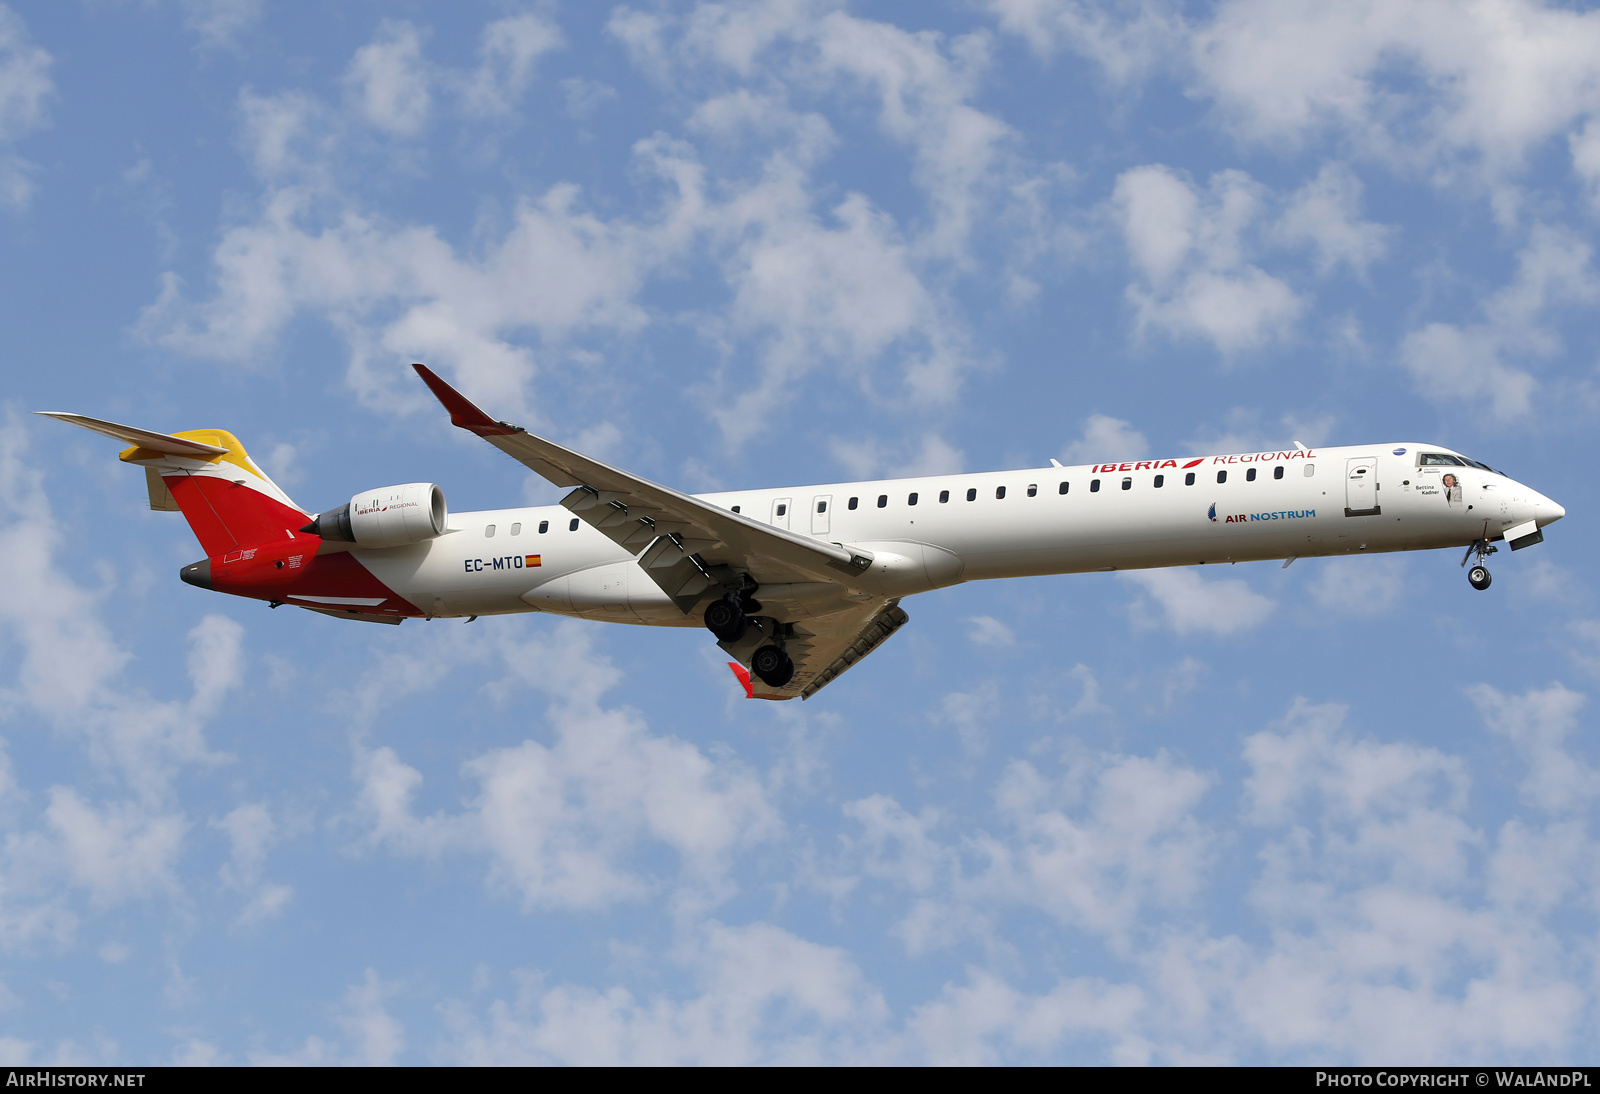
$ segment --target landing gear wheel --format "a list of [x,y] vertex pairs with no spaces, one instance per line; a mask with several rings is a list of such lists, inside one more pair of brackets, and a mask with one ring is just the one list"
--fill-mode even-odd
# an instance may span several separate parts
[[778,688],[788,683],[794,675],[795,667],[788,655],[776,645],[765,645],[758,648],[752,656],[751,671],[770,687]]
[[1481,591],[1488,589],[1492,581],[1492,575],[1483,565],[1476,565],[1469,571],[1468,579],[1473,588]]
[[729,643],[737,642],[744,635],[747,625],[747,618],[737,600],[725,598],[713,602],[707,608],[704,614],[704,622],[707,627],[719,641]]

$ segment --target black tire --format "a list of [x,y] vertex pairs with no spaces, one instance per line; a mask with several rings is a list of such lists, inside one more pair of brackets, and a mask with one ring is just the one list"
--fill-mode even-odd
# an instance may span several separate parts
[[704,622],[707,627],[719,641],[728,643],[737,642],[744,635],[747,625],[747,618],[736,602],[726,599],[719,599],[708,606],[704,615]]
[[1469,583],[1477,590],[1486,590],[1492,584],[1492,576],[1486,568],[1480,565],[1471,568],[1468,575]]
[[756,650],[752,657],[751,671],[770,687],[782,687],[792,679],[795,669],[793,662],[783,650],[774,645],[764,645]]

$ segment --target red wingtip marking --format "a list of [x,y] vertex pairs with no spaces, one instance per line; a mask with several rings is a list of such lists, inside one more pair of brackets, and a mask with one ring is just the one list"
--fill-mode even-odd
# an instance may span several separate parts
[[736,662],[728,662],[729,667],[745,689],[747,698],[755,698],[750,673],[743,666]]
[[516,431],[492,419],[424,365],[416,362],[413,367],[441,403],[450,412],[452,424],[481,436],[509,435]]

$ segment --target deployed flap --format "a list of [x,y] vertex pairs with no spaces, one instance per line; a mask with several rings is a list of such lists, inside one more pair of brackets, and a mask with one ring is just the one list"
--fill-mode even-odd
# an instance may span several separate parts
[[228,449],[68,412],[50,412],[40,411],[33,413],[58,419],[124,442],[156,452],[204,460],[227,453]]
[[749,574],[758,582],[836,581],[865,572],[873,556],[761,523],[591,459],[516,426],[491,419],[422,364],[413,366],[451,415],[452,424],[479,435],[557,486],[576,487],[561,504],[635,555],[655,544],[642,564],[653,580],[687,612],[715,579],[710,568],[724,565]]

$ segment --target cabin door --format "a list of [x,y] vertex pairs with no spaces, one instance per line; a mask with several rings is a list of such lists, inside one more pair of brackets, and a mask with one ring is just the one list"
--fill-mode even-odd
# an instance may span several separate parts
[[811,532],[815,535],[822,535],[830,533],[830,521],[831,495],[824,495],[813,498],[811,518]]
[[1378,488],[1376,472],[1377,458],[1354,458],[1347,461],[1347,491],[1345,512],[1347,516],[1366,515],[1375,515],[1381,512],[1376,496]]

